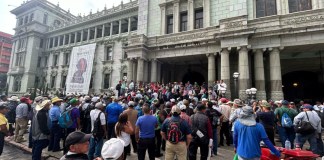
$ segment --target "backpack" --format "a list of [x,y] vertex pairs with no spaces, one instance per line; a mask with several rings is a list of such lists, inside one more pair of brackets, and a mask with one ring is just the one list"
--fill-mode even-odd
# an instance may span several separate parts
[[180,129],[180,125],[182,121],[181,117],[180,120],[181,121],[172,121],[170,117],[169,121],[170,119],[168,127],[167,139],[170,143],[175,144],[177,144],[180,140],[182,136],[182,133]]
[[[284,112],[281,118],[281,125],[282,127],[286,127],[289,128],[293,126],[293,124],[292,120],[287,113],[288,112]],[[288,111],[289,113],[289,110]]]
[[101,111],[98,115],[98,116],[94,122],[94,127],[92,131],[92,134],[94,138],[100,138],[104,137],[104,132],[102,128],[101,119],[100,121],[100,116],[102,112]]
[[70,108],[72,109],[68,109],[61,114],[58,120],[59,122],[60,127],[63,128],[68,128],[72,126],[73,124],[73,120],[71,116],[71,111],[75,108]]
[[169,112],[166,110],[169,108],[165,108],[164,111],[165,111],[167,115],[166,118],[170,118],[171,116],[171,108]]
[[324,128],[324,113],[320,112],[321,111],[316,111],[316,113],[317,113],[321,120],[321,127]]

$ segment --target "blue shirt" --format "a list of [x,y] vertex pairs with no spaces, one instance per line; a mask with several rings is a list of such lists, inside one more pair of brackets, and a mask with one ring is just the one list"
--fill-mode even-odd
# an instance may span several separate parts
[[107,123],[117,123],[118,121],[119,116],[123,111],[122,106],[115,102],[112,103],[111,103],[107,106],[106,110],[107,116]]
[[269,149],[277,155],[281,155],[280,154],[273,146],[269,141],[268,137],[263,126],[261,124],[257,123],[253,126],[249,126],[243,125],[240,121],[236,121],[234,125],[234,144],[236,148],[237,152],[238,155],[244,158],[250,159],[251,158],[257,158],[261,157],[261,153],[260,142],[261,140],[265,141],[265,142]]
[[[161,131],[167,134],[168,133],[168,129],[170,122],[171,119],[174,122],[180,122],[180,126],[179,127],[182,134],[181,138],[180,136],[180,141],[186,141],[186,135],[191,134],[192,132],[190,127],[189,126],[188,122],[180,118],[180,116],[174,117],[173,115],[169,120],[169,118],[165,120],[163,124],[162,125]],[[180,121],[181,119],[181,123]]]
[[59,118],[61,113],[60,110],[61,109],[57,106],[53,105],[49,111],[49,117],[51,121],[58,121]]
[[155,128],[157,124],[157,120],[155,116],[149,115],[145,115],[140,117],[139,117],[136,123],[136,126],[139,127],[140,132],[139,137],[142,138],[154,138],[155,136]]
[[143,112],[141,107],[139,105],[135,107],[135,110],[139,111],[138,112],[138,117],[143,116]]

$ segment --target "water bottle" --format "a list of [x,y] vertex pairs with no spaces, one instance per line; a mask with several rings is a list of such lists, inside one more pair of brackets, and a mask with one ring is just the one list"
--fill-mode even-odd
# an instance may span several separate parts
[[291,148],[291,142],[287,139],[285,142],[285,149],[290,150]]

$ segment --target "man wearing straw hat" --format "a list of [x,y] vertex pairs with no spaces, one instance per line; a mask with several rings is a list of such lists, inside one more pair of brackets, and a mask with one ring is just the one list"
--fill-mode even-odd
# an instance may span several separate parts
[[63,100],[57,97],[55,97],[51,99],[53,105],[49,111],[49,115],[51,122],[51,126],[50,131],[51,129],[50,140],[48,150],[49,151],[51,151],[56,152],[61,150],[60,147],[60,141],[61,137],[62,129],[59,125],[58,120],[61,114],[60,107],[61,104]]
[[48,109],[49,111],[51,105],[51,101],[49,100],[44,100],[41,104],[36,106],[36,112],[33,119],[32,132],[33,143],[32,154],[32,159],[35,160],[41,160],[41,156],[42,150],[48,146],[49,142],[50,130],[48,127],[49,126],[48,123],[49,119],[48,114]]

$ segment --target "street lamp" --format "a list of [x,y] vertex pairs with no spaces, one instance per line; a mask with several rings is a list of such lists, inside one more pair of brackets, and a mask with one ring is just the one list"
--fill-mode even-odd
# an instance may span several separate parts
[[246,93],[247,97],[246,103],[249,104],[251,97],[251,95],[252,93],[250,89],[246,89]]
[[256,99],[257,88],[256,90],[256,88],[252,88],[251,87],[250,92],[251,90],[252,100]]
[[241,73],[235,72],[233,74],[234,82],[234,86],[235,92],[234,90],[235,93],[234,94],[235,98],[238,98],[238,89],[237,84],[238,78],[240,74]]
[[220,92],[222,96],[222,98],[225,97],[226,89],[224,88],[220,88]]

